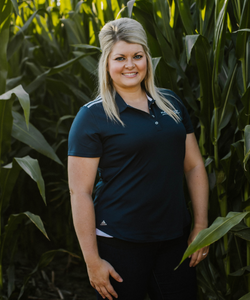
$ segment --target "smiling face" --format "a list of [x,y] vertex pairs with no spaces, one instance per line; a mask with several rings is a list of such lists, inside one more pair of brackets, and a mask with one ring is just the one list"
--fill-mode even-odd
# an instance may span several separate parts
[[128,89],[132,91],[141,88],[141,83],[144,79],[146,75],[147,71],[147,58],[142,46],[139,44],[133,44],[127,43],[123,41],[118,41],[113,47],[108,59],[108,71],[112,80],[113,85],[115,89],[119,92],[119,90],[124,90],[128,91]]

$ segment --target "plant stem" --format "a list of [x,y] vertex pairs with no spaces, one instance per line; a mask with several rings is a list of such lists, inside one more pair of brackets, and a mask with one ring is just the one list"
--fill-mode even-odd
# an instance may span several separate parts
[[[249,190],[248,181],[245,185],[244,190],[244,200],[246,201],[248,199],[249,195]],[[247,242],[247,266],[249,266],[250,264],[250,243],[248,240]],[[248,290],[250,293],[250,277],[249,273],[247,277],[248,285]],[[248,218],[244,220],[246,221],[245,222],[248,227],[250,227],[250,219]],[[250,207],[248,207],[247,206],[246,211],[249,211],[250,209]]]
[[241,62],[242,64],[242,72],[243,80],[244,92],[246,92],[247,88],[247,82],[246,67],[246,58],[244,57]]
[[[219,168],[219,164],[218,143],[218,131],[219,121],[218,108],[214,108],[214,149],[215,167],[217,186],[217,195],[220,207],[221,217],[225,217],[227,213],[227,197],[225,193],[224,188],[221,183],[223,182],[224,178],[224,172],[220,171]],[[226,233],[223,237],[224,246],[224,250],[226,254],[226,258],[224,260],[224,264],[225,270],[227,277],[230,272],[230,259],[227,253],[228,249],[228,236]],[[221,199],[221,194],[222,196],[224,193],[224,195]]]

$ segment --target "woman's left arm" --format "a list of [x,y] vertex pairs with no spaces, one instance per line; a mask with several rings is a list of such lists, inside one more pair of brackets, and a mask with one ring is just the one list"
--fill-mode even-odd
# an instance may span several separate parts
[[[199,232],[204,229],[207,228],[208,224],[207,212],[208,210],[208,196],[209,192],[208,181],[207,175],[202,157],[200,153],[198,145],[194,133],[190,133],[192,134],[187,134],[186,141],[186,151],[184,163],[184,171],[191,200],[193,209],[194,217],[194,227],[189,237],[188,241],[188,245],[192,242]],[[192,254],[190,263],[190,267],[194,267],[202,260],[207,256],[210,247],[205,247]]]

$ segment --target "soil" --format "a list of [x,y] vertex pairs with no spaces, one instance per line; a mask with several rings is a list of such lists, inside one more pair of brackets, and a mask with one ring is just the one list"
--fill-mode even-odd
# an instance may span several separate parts
[[[70,256],[66,259],[55,260],[45,268],[34,273],[29,279],[23,295],[20,300],[63,300],[96,300],[95,291],[91,286],[89,282],[84,262]],[[17,300],[19,296],[21,288],[23,285],[25,277],[32,272],[35,268],[24,266],[20,264],[15,271],[15,289],[9,300]],[[7,281],[6,274],[5,279],[5,290],[7,290]],[[3,299],[7,299],[4,296]]]
[[[60,259],[55,259],[45,268],[37,271],[29,278],[23,295],[19,300],[96,300],[96,295],[95,291],[91,286],[87,275],[86,266],[82,260],[70,256],[64,257]],[[34,266],[27,267],[27,263],[16,264],[15,273],[15,289],[9,298],[3,296],[1,299],[16,300],[19,298],[21,288],[27,275],[34,271]],[[5,274],[4,280],[5,292],[7,289],[7,274]],[[148,296],[145,300],[150,300]]]

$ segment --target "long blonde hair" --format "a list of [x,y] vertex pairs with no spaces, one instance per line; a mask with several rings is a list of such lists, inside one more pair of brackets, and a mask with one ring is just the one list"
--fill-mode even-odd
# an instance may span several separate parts
[[107,70],[108,58],[115,43],[119,41],[124,41],[128,43],[139,44],[142,46],[147,58],[147,73],[142,83],[145,89],[155,101],[158,107],[172,117],[176,122],[180,122],[180,118],[174,111],[174,106],[166,99],[155,85],[154,82],[154,78],[152,62],[147,42],[147,36],[141,24],[133,19],[127,18],[122,18],[106,23],[100,32],[99,35],[100,44],[102,52],[99,62],[98,70],[99,76],[99,83],[98,92],[102,99],[104,110],[109,119],[120,122],[123,126],[124,124],[120,118],[119,112],[115,100],[115,96],[116,92],[114,88],[109,74]]

